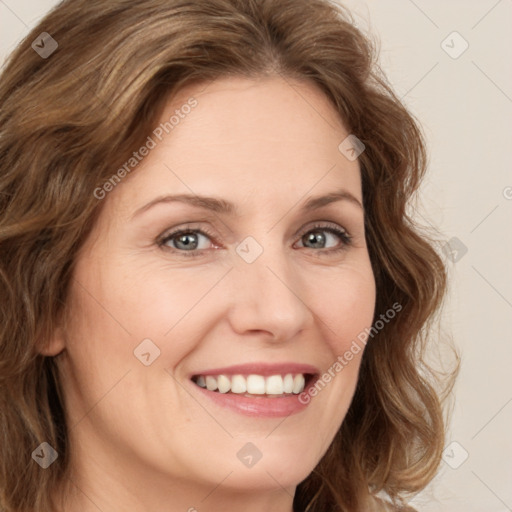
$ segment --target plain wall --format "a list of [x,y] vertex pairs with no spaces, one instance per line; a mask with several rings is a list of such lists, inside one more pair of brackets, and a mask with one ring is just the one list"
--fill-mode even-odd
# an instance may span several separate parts
[[[444,252],[450,271],[451,289],[444,313],[444,323],[462,354],[462,368],[455,392],[455,405],[443,463],[439,474],[429,488],[412,501],[422,512],[503,512],[512,510],[512,370],[512,243],[511,228],[512,192],[512,1],[508,0],[409,0],[375,1],[348,0],[344,2],[352,11],[361,30],[373,32],[380,41],[382,66],[399,95],[424,127],[430,150],[430,169],[421,194],[423,206],[416,214],[419,221],[432,224],[439,229],[452,251]],[[0,62],[56,2],[52,0],[0,0]]]

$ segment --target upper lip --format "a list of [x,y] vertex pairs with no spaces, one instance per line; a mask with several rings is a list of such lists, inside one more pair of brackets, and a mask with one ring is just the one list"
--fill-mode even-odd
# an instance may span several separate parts
[[312,365],[299,363],[275,363],[271,364],[262,362],[254,362],[219,368],[206,369],[195,372],[191,374],[191,378],[200,375],[207,375],[211,376],[220,375],[249,375],[253,374],[265,376],[293,374],[310,374],[314,375],[319,374],[319,370]]

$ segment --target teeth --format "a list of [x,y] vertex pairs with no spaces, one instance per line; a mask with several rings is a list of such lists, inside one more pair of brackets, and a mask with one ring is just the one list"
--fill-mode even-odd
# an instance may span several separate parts
[[247,379],[247,392],[251,394],[265,394],[265,377],[258,375],[249,375]]
[[211,391],[215,391],[218,387],[216,378],[211,376],[206,376],[205,380],[206,386],[207,389]]
[[219,392],[221,393],[225,393],[231,390],[231,382],[229,378],[223,375],[219,375],[217,379],[217,383]]
[[292,393],[293,389],[293,387],[294,379],[292,374],[287,374],[284,379],[283,382],[284,393]]
[[299,374],[294,377],[293,390],[291,391],[295,394],[301,393],[303,391],[305,384],[305,379],[303,375]]
[[221,393],[227,393],[261,395],[299,394],[304,390],[305,384],[305,378],[303,374],[298,374],[274,375],[266,377],[259,375],[252,374],[246,377],[238,374],[231,377],[225,375],[211,376],[198,376],[195,382],[199,386],[207,389],[211,391],[217,391]]
[[232,377],[231,386],[231,391],[234,393],[239,393],[239,394],[248,392],[247,391],[247,387],[246,380],[242,375],[235,375]]
[[267,378],[266,380],[266,384],[265,388],[266,394],[270,394],[277,395],[283,394],[284,388],[283,382],[283,378],[279,375],[275,375]]

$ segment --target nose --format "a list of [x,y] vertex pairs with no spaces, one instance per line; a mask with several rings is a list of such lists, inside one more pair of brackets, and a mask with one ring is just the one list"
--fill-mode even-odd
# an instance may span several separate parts
[[282,342],[292,339],[297,336],[299,332],[311,325],[313,318],[313,313],[308,304],[308,291],[304,281],[300,276],[297,269],[293,268],[286,259],[284,251],[272,251],[266,250],[256,261],[249,263],[238,257],[230,278],[231,285],[230,296],[229,320],[234,331],[241,335],[264,333],[269,341]]

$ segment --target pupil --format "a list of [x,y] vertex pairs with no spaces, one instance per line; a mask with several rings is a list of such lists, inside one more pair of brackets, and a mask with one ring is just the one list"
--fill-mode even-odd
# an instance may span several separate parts
[[181,243],[183,244],[185,248],[189,248],[196,243],[195,240],[189,241],[186,240],[196,235],[188,234],[184,234],[180,236],[178,240],[178,244]]
[[309,234],[308,238],[311,243],[315,245],[315,247],[322,247],[323,243],[325,243],[325,236],[320,232],[313,232]]

